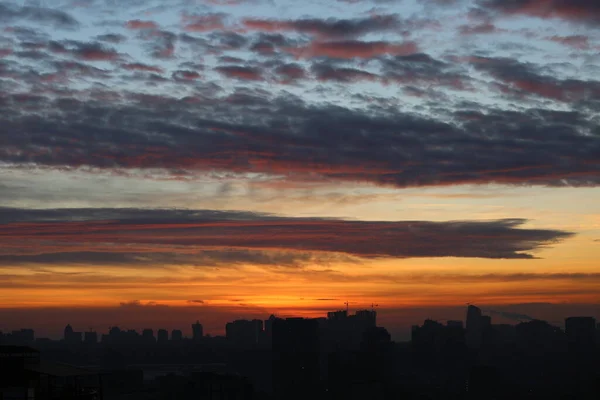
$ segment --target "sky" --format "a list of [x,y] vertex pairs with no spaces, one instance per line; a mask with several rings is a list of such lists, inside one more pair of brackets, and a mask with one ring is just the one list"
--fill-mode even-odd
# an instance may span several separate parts
[[[266,318],[270,315],[315,317],[345,307],[378,309],[378,321],[398,340],[406,339],[411,325],[430,319],[464,319],[466,303],[560,323],[569,315],[600,316],[600,4],[595,0],[309,0],[302,2],[287,0],[21,0],[0,2],[0,331],[32,326],[39,336],[57,337],[68,322],[77,330],[120,328],[178,328],[189,334],[192,322],[200,320],[209,334],[222,334],[227,321],[242,318]],[[511,322],[495,313],[495,322]]]

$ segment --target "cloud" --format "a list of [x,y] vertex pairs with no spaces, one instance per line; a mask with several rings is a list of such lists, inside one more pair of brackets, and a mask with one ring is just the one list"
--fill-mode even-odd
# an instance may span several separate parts
[[600,81],[584,81],[576,79],[562,79],[539,73],[534,65],[524,63],[513,59],[503,58],[497,58],[477,57],[472,59],[472,64],[479,70],[487,72],[504,84],[499,88],[509,94],[517,94],[522,93],[526,95],[534,95],[559,101],[566,102],[572,102],[599,97],[600,95]]
[[243,25],[248,29],[269,32],[276,32],[293,31],[301,33],[308,34],[323,38],[350,38],[372,33],[395,31],[399,29],[402,25],[395,15],[372,15],[368,17],[352,19],[337,19],[333,18],[325,19],[272,20],[268,19],[259,19],[247,18],[242,21]]
[[541,18],[558,18],[575,22],[583,22],[596,24],[600,22],[600,3],[595,0],[515,0],[511,1],[499,0],[480,0],[479,4],[485,8],[498,11],[504,14],[511,15],[517,14]]
[[145,303],[141,303],[141,301],[137,300],[131,300],[133,301],[121,302],[119,303],[119,307],[130,308],[140,308],[144,307],[159,308],[165,308],[170,306],[163,304],[161,304],[157,303],[153,301],[150,301]]
[[138,63],[129,63],[127,64],[122,64],[122,67],[127,70],[134,71],[152,72],[161,74],[165,71],[163,69],[159,67],[146,64]]
[[119,59],[120,55],[115,49],[101,45],[100,43],[94,42],[82,43],[84,42],[75,42],[73,47],[69,51],[74,57],[87,61],[115,61]]
[[566,46],[572,47],[578,49],[585,50],[589,49],[590,45],[588,36],[582,35],[558,36],[555,35],[548,38],[551,41],[562,44]]
[[395,55],[407,55],[419,52],[415,42],[393,43],[382,41],[374,41],[346,40],[345,41],[311,42],[308,46],[286,49],[298,58],[327,57],[344,59],[359,58],[373,58],[379,56],[388,54]]
[[8,23],[23,20],[31,21],[42,24],[51,24],[54,28],[69,29],[75,29],[79,27],[79,23],[74,17],[63,11],[55,9],[42,7],[21,6],[14,4],[9,4],[4,2],[0,4],[0,22]]
[[99,35],[95,37],[95,40],[115,44],[124,43],[128,39],[123,35],[117,34],[113,34],[109,33],[110,34],[105,34]]
[[191,304],[205,304],[205,301],[203,300],[188,300],[187,302]]
[[274,73],[279,77],[281,83],[291,83],[296,81],[301,80],[306,78],[306,72],[303,67],[298,64],[292,63],[288,64],[284,64],[279,66],[274,69]]
[[126,28],[134,30],[152,30],[159,29],[159,25],[156,22],[152,21],[145,21],[141,20],[137,19],[139,20],[132,20],[128,21],[125,25]]
[[225,28],[224,20],[226,15],[218,14],[208,15],[194,16],[184,15],[182,19],[183,30],[190,32],[205,32],[221,30]]
[[258,68],[254,67],[244,66],[232,66],[219,66],[215,68],[216,71],[230,78],[238,79],[243,80],[263,80],[262,72]]
[[178,70],[173,72],[173,77],[175,80],[182,81],[191,81],[199,79],[201,76],[198,72],[189,70]]
[[[33,109],[45,109],[44,118],[23,109],[23,94],[0,94],[0,121],[6,132],[0,152],[0,161],[12,165],[64,168],[92,167],[110,171],[126,169],[135,174],[144,174],[143,170],[159,169],[175,175],[185,174],[189,171],[227,171],[237,173],[264,173],[304,180],[323,180],[360,182],[401,187],[491,183],[554,186],[597,186],[600,182],[600,143],[593,120],[583,111],[564,111],[529,108],[517,111],[507,111],[470,104],[455,112],[448,111],[446,119],[419,115],[393,107],[374,104],[367,108],[353,109],[331,104],[311,105],[292,95],[277,96],[263,90],[249,90],[205,99],[201,109],[187,99],[137,93],[90,92],[94,101],[79,99],[76,94],[56,99],[43,95],[27,96],[27,104]],[[429,79],[431,61],[423,61],[397,60],[385,68],[386,77],[392,76],[393,64],[419,79]],[[262,80],[262,69],[252,66],[221,66],[216,69],[223,75],[245,81]],[[506,81],[517,80],[518,70],[485,59],[475,66]],[[102,77],[106,72],[82,63],[69,64],[70,73]],[[450,68],[442,81],[457,76]],[[594,90],[591,82],[586,90]]]
[[561,231],[519,228],[525,220],[427,222],[419,221],[379,222],[308,218],[289,218],[253,213],[209,211],[120,209],[74,209],[42,210],[0,209],[0,242],[2,246],[0,261],[6,265],[31,264],[97,264],[108,263],[161,265],[178,264],[216,265],[230,263],[239,263],[273,265],[300,265],[313,262],[344,261],[343,255],[362,258],[461,257],[524,259],[534,258],[530,252],[570,237],[570,233]]
[[323,63],[313,65],[311,69],[319,81],[333,81],[347,83],[362,81],[375,81],[379,79],[378,75],[366,71],[353,68],[343,67],[337,67]]

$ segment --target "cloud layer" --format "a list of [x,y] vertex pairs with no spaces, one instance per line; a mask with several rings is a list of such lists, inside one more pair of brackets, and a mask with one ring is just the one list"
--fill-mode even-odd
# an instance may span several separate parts
[[[269,174],[297,179],[349,181],[401,187],[496,183],[513,185],[596,186],[600,183],[600,138],[598,114],[600,110],[600,84],[595,66],[599,43],[594,24],[598,15],[596,3],[587,1],[525,0],[506,2],[483,0],[468,2],[468,9],[439,2],[405,4],[405,14],[383,1],[376,12],[342,12],[334,17],[324,9],[310,16],[280,17],[259,1],[256,5],[265,15],[251,17],[244,3],[212,3],[201,9],[174,1],[171,11],[159,7],[148,13],[135,12],[136,6],[120,5],[109,22],[99,4],[86,4],[87,9],[46,9],[1,3],[0,22],[5,36],[0,43],[0,127],[0,164],[45,168],[162,169],[175,175],[205,171]],[[561,18],[580,25],[578,34],[555,28],[542,35],[519,28],[517,16],[528,18]],[[478,36],[492,33],[502,45],[479,45]],[[558,46],[553,64],[542,62],[546,46]],[[431,38],[446,35],[472,38],[472,45],[459,38],[444,44]],[[430,13],[453,13],[453,18],[433,19]],[[93,34],[84,33],[83,26],[94,26]],[[524,49],[523,37],[529,37],[530,48]]]
[[122,209],[85,209],[35,210],[1,209],[0,214],[0,239],[2,243],[0,262],[5,265],[32,264],[81,264],[165,265],[174,264],[215,265],[239,264],[295,265],[344,261],[344,256],[364,258],[385,257],[401,258],[422,257],[463,257],[525,259],[534,257],[529,253],[543,246],[561,241],[572,235],[568,232],[519,228],[525,220],[433,222],[419,221],[381,222],[307,218],[288,218],[244,212]]

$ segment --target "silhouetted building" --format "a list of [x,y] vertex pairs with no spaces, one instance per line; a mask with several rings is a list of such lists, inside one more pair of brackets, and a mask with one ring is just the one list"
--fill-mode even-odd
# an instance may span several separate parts
[[96,332],[94,331],[89,331],[84,333],[84,342],[88,344],[96,344],[98,340],[98,336]]
[[143,330],[142,335],[144,342],[150,344],[155,343],[156,340],[155,339],[154,334],[152,329],[151,329],[148,328]]
[[458,328],[463,329],[463,322],[458,320],[448,320],[446,323],[447,327],[454,328]]
[[273,338],[272,342],[273,358],[273,386],[276,394],[282,397],[303,399],[315,394],[320,385],[319,334],[318,323],[315,319],[292,318],[273,321]]
[[198,340],[202,339],[203,335],[203,326],[198,321],[194,324],[192,324],[193,340],[199,341]]
[[244,348],[249,348],[257,346],[262,332],[263,324],[262,320],[254,319],[256,320],[237,320],[226,324],[226,338],[233,346]]
[[524,322],[518,324],[515,329],[516,333],[516,343],[521,350],[530,353],[543,353],[560,352],[565,350],[566,340],[564,333],[560,328],[550,325],[547,321],[533,320],[532,321]]
[[168,331],[164,329],[159,329],[157,333],[157,342],[162,344],[168,341]]
[[183,331],[179,330],[175,329],[176,330],[172,330],[171,336],[171,340],[174,341],[181,341],[183,337],[182,332]]
[[327,315],[328,320],[336,321],[337,320],[345,320],[348,316],[348,314],[346,310],[337,310],[339,311],[328,312]]
[[481,310],[477,307],[473,305],[469,305],[467,310],[466,323],[466,343],[468,348],[473,349],[480,349],[483,337],[484,327],[484,322]]
[[358,350],[363,337],[364,332],[369,329],[376,327],[376,312],[373,310],[359,310],[353,315],[348,315],[347,310],[340,310],[338,311],[328,312],[328,316],[326,320],[322,319],[319,320],[322,342],[322,349],[325,351],[348,350]]
[[81,343],[82,341],[82,336],[83,336],[82,332],[75,332],[72,327],[68,324],[65,328],[64,331],[64,338],[65,342],[71,345],[75,345]]
[[596,320],[592,317],[570,317],[565,319],[565,330],[568,340],[570,349],[576,351],[590,351],[595,348],[596,340]]
[[64,340],[68,342],[69,340],[69,339],[73,333],[73,329],[70,324],[67,324],[67,325],[64,330]]

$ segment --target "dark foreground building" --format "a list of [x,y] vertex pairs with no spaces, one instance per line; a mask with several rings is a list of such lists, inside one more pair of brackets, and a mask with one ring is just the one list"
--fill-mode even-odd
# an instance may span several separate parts
[[273,320],[272,332],[273,384],[275,399],[305,399],[313,396],[319,392],[320,384],[319,330],[318,321],[313,319],[292,318]]

